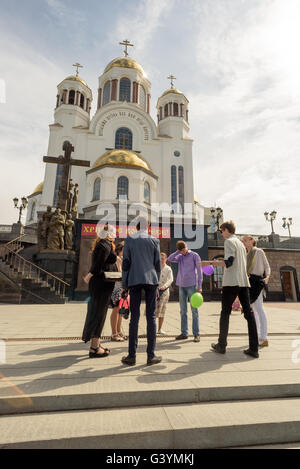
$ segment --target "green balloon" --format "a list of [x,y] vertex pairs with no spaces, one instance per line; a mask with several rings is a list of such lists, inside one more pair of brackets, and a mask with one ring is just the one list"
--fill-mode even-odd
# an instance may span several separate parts
[[190,303],[193,308],[199,308],[203,303],[203,297],[201,293],[197,292],[191,296]]

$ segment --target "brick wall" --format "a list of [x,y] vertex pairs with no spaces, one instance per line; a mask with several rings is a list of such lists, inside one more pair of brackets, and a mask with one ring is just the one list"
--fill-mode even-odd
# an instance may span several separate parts
[[[284,300],[280,271],[281,268],[287,266],[295,268],[297,276],[298,282],[300,281],[300,251],[293,251],[274,249],[266,249],[264,250],[270,264],[271,270],[271,275],[269,283],[269,299],[278,300]],[[212,259],[216,256],[224,254],[223,248],[217,248],[208,248],[209,252],[209,258]]]

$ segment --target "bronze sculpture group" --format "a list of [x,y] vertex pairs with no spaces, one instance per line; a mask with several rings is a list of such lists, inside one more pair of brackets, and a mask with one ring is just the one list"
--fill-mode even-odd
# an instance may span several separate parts
[[63,211],[59,208],[61,201],[61,191],[60,191],[56,210],[53,213],[51,206],[47,206],[47,211],[43,213],[41,218],[38,223],[37,229],[38,245],[39,251],[47,250],[56,251],[66,250],[70,251],[73,250],[73,234],[75,225],[73,219],[73,218],[77,218],[78,200],[78,184],[73,184],[72,179],[70,179],[69,184],[67,207],[67,212]]

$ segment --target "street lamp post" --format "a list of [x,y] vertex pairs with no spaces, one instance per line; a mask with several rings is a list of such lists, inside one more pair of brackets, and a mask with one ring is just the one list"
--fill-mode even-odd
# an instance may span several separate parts
[[211,216],[214,222],[217,226],[217,230],[219,230],[220,224],[219,226],[219,222],[223,214],[223,210],[219,207],[215,208],[211,208],[210,213],[211,211]]
[[274,229],[273,223],[276,218],[277,213],[274,209],[269,215],[269,212],[265,212],[264,214],[267,222],[268,221],[271,222],[271,226],[272,230],[271,234],[275,234]]
[[18,208],[18,204],[19,200],[16,196],[13,200],[15,208],[19,210],[19,218],[18,223],[21,223],[21,218],[23,210],[25,210],[28,204],[28,200],[24,197],[22,197],[20,206]]
[[287,221],[286,222],[287,218],[285,217],[281,219],[283,220],[283,225],[282,225],[284,229],[288,229],[290,239],[291,237],[291,232],[290,227],[292,224],[292,219],[291,217],[287,219],[289,220]]

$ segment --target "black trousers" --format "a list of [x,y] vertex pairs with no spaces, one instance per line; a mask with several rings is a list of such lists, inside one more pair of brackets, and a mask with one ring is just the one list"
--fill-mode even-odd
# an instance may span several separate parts
[[149,359],[153,358],[155,354],[156,338],[156,328],[155,315],[157,299],[157,285],[138,285],[136,286],[130,287],[130,305],[131,317],[129,327],[129,356],[133,358],[135,357],[138,343],[138,327],[140,316],[140,310],[142,290],[145,290],[146,313],[147,325],[147,354]]
[[229,328],[229,321],[233,303],[236,297],[238,297],[242,306],[244,316],[248,323],[249,347],[251,351],[258,352],[258,339],[257,330],[254,313],[250,305],[249,287],[229,286],[225,286],[222,290],[222,308],[220,320],[220,328],[219,343],[221,347],[227,347],[227,339]]

